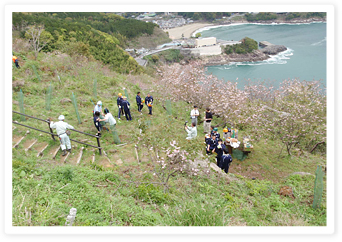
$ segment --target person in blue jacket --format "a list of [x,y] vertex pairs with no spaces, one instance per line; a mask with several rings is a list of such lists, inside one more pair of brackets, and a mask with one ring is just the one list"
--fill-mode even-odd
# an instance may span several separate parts
[[100,118],[100,112],[98,111],[97,110],[94,114],[94,119],[93,117],[94,124],[96,128],[98,131],[96,135],[96,136],[101,137],[102,123],[101,125]]
[[217,144],[215,150],[215,151],[217,154],[216,158],[217,162],[217,166],[220,167],[221,159],[224,152],[224,149],[226,149],[226,146],[223,144],[222,139],[218,139]]
[[145,103],[148,107],[149,111],[149,115],[152,115],[152,108],[153,102],[153,98],[149,93],[145,99]]
[[123,96],[123,102],[122,100],[121,104],[124,110],[125,116],[126,114],[126,118],[129,122],[130,121],[132,120],[130,112],[130,104],[127,100],[127,97]]
[[124,111],[124,110],[121,103],[122,103],[123,100],[122,95],[121,93],[118,93],[117,103],[118,109],[118,119],[120,119],[120,117],[121,113],[124,117],[125,116]]
[[208,155],[213,154],[211,153],[215,152],[215,150],[217,143],[216,137],[215,135],[211,135],[211,137],[208,143],[206,151]]
[[205,135],[205,140],[206,148],[209,143],[210,139],[210,135],[208,134]]
[[220,168],[226,173],[228,173],[230,165],[232,162],[232,158],[230,154],[229,155],[228,150],[227,148],[223,150],[224,152],[224,153],[221,158],[220,164]]
[[143,106],[141,97],[140,96],[140,92],[138,92],[136,98],[136,100],[138,108],[138,113],[139,111],[142,115],[141,109],[142,111]]
[[220,139],[220,134],[218,132],[218,128],[214,128],[213,131],[214,136],[215,135],[217,139]]

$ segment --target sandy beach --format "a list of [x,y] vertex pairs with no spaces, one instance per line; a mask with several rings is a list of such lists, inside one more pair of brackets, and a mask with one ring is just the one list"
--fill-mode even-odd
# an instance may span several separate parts
[[191,34],[198,29],[208,26],[212,26],[215,24],[203,23],[192,23],[194,24],[190,24],[179,27],[164,30],[165,32],[169,32],[169,37],[172,39],[178,39],[182,38],[182,35],[183,33],[185,38],[190,38]]

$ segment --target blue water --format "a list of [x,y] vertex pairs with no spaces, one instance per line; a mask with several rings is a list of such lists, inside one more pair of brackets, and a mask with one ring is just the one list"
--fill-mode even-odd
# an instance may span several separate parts
[[288,50],[277,55],[265,61],[257,62],[250,62],[230,63],[229,65],[215,66],[208,67],[208,73],[211,73],[223,80],[237,82],[240,89],[250,81],[264,81],[272,84],[276,86],[285,79],[297,79],[310,81],[313,80],[320,80],[322,85],[326,86],[326,23],[313,23],[309,24],[274,24],[270,25],[254,24],[246,24],[226,26],[201,30],[202,37],[208,37],[213,36],[218,39],[227,40],[240,40],[247,36],[257,41],[267,41],[274,44],[287,46]]

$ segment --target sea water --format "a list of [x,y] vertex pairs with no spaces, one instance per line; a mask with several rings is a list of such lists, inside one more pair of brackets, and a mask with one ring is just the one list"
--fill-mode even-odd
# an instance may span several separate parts
[[238,62],[225,65],[215,66],[211,66],[207,68],[207,72],[213,74],[219,78],[228,81],[236,82],[241,89],[250,82],[260,82],[270,83],[275,86],[279,86],[282,81],[286,79],[297,79],[310,81],[315,80],[320,81],[325,88],[326,84],[326,23],[311,23],[309,24],[236,24],[198,30],[200,31],[203,37],[213,37],[224,40],[240,40],[246,37],[252,38],[258,42],[263,41],[267,41],[273,44],[286,46],[287,50],[271,57],[270,59],[264,61],[252,62]]

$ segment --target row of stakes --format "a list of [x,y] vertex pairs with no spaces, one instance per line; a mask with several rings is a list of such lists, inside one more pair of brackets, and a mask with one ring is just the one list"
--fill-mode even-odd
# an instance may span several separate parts
[[[14,144],[13,148],[17,148],[19,145],[30,132],[29,130],[27,131],[26,131],[25,135],[18,140],[16,144]],[[83,153],[84,147],[81,147],[80,153],[77,160],[77,164],[79,164],[81,160]],[[26,152],[32,148],[34,144],[36,144],[38,140],[36,139],[25,149],[25,153]],[[43,152],[48,146],[48,144],[47,144],[41,149],[42,150],[38,152],[37,157],[43,156]],[[58,147],[53,153],[53,159],[55,159],[59,150],[60,150],[60,146],[58,146]],[[70,152],[67,152],[67,154],[64,159],[64,162],[66,162],[68,157],[70,154]],[[92,158],[92,163],[96,162],[95,161],[95,153],[93,153]],[[110,163],[112,163],[105,152],[104,151],[105,156]],[[15,127],[12,129],[14,130],[17,128]],[[42,136],[42,134],[38,135],[41,136]]]

